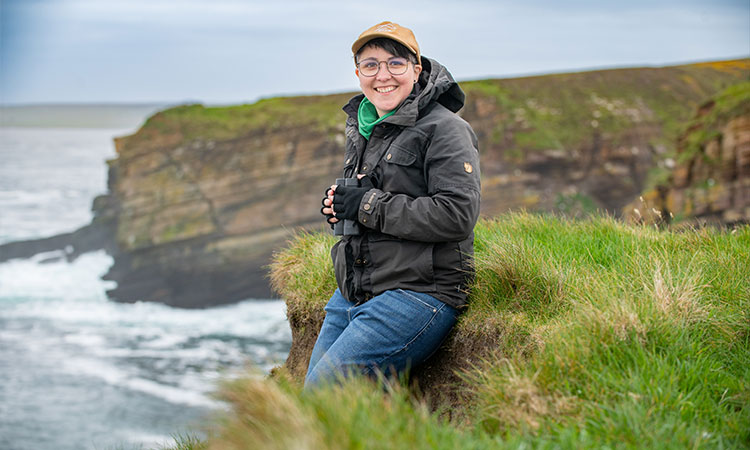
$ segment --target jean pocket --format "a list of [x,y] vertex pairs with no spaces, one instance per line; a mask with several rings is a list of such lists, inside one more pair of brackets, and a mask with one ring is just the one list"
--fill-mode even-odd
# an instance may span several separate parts
[[445,304],[431,296],[424,294],[424,296],[421,296],[416,293],[402,289],[397,289],[404,297],[421,305],[434,313],[436,313],[443,308]]
[[[375,314],[383,319],[376,321],[378,329],[377,336],[389,344],[383,346],[382,359],[377,360],[378,364],[385,362],[393,363],[397,366],[409,360],[416,363],[433,353],[443,340],[455,322],[455,318],[449,312],[452,308],[431,296],[411,291],[396,289],[383,294],[384,301],[372,306],[380,310]],[[372,344],[378,346],[377,341]]]
[[373,316],[378,318],[375,322],[380,329],[378,334],[382,335],[385,341],[390,341],[389,350],[385,354],[394,353],[407,347],[427,329],[439,313],[439,308],[428,303],[409,293],[399,290],[386,291],[378,300],[367,302]]

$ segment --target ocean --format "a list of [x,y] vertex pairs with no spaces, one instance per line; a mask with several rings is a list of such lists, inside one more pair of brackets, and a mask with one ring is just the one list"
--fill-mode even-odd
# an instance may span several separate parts
[[[202,437],[215,417],[227,408],[213,395],[221,381],[249,373],[261,375],[283,362],[292,342],[283,302],[277,299],[250,299],[233,305],[199,310],[183,310],[153,303],[120,304],[108,300],[104,292],[113,285],[100,279],[112,264],[112,259],[102,251],[85,254],[71,262],[47,253],[25,260],[17,259],[0,264],[0,450],[151,449],[175,442],[172,436],[190,434]],[[42,128],[0,127],[0,243],[47,236],[72,231],[90,221],[92,198],[106,191],[107,159],[115,157],[113,137],[135,131],[121,128]]]

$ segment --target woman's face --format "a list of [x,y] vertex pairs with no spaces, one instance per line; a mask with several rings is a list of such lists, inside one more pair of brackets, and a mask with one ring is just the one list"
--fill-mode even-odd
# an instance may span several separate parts
[[[399,106],[410,94],[421,70],[421,66],[409,62],[406,72],[400,75],[394,75],[390,73],[385,64],[380,64],[378,73],[374,76],[367,77],[362,75],[358,69],[354,71],[359,79],[361,89],[364,94],[375,107],[380,117]],[[380,62],[385,62],[394,55],[380,48],[374,47],[366,47],[359,55],[358,61],[361,62],[367,59],[374,59]]]

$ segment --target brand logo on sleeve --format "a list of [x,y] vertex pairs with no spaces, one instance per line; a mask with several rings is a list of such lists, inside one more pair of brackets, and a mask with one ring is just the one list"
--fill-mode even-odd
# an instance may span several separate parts
[[464,162],[464,169],[467,173],[471,173],[473,172],[473,168],[471,164],[468,162]]

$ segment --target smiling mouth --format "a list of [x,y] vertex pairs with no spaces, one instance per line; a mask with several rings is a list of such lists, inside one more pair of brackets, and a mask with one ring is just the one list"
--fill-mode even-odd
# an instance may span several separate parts
[[393,86],[388,86],[390,87],[384,87],[374,88],[375,91],[379,93],[387,93],[391,92],[397,88]]

